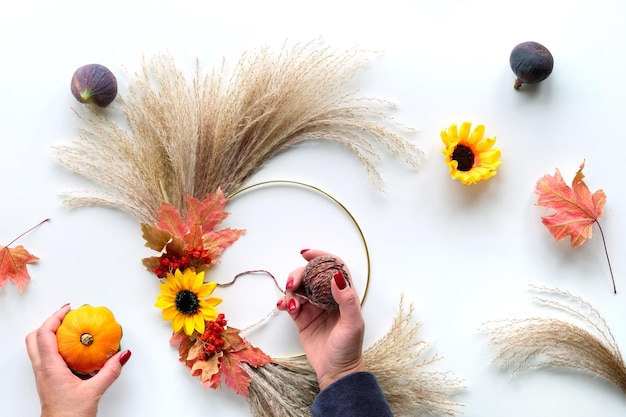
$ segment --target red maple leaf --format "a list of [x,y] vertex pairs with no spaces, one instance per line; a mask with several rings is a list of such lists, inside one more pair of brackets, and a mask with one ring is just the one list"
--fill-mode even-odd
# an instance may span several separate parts
[[[572,248],[576,248],[584,243],[587,239],[592,237],[592,230],[594,223],[598,225],[601,234],[610,268],[611,268],[603,232],[598,220],[603,214],[602,210],[606,201],[606,195],[601,189],[591,193],[584,181],[583,169],[585,165],[584,161],[575,175],[570,188],[564,181],[558,168],[554,176],[544,175],[536,184],[535,191],[539,196],[537,205],[553,209],[554,213],[542,217],[542,221],[558,242],[569,236]],[[615,284],[613,278],[613,285],[615,293]]]
[[0,288],[4,286],[9,279],[16,284],[20,293],[22,293],[24,289],[31,279],[27,268],[27,264],[38,262],[39,258],[31,254],[21,245],[11,248],[10,246],[21,237],[32,230],[50,219],[46,219],[20,235],[5,246],[0,245]]
[[232,327],[227,327],[222,334],[225,341],[224,350],[212,356],[206,360],[200,360],[199,357],[202,352],[202,343],[198,337],[189,337],[182,332],[174,333],[170,340],[170,345],[178,345],[180,360],[190,369],[193,376],[198,376],[205,386],[214,389],[218,389],[222,383],[239,395],[248,396],[251,378],[244,367],[244,363],[256,367],[272,363],[272,358],[264,353],[261,349],[253,346],[240,336],[240,330]]
[[[143,259],[143,263],[149,271],[154,271],[159,266],[163,253],[180,258],[184,257],[189,258],[189,253],[198,248],[204,250],[210,264],[217,263],[222,252],[231,245],[246,231],[244,230],[227,228],[219,230],[214,229],[229,215],[224,210],[227,200],[219,188],[213,195],[209,195],[202,201],[190,196],[188,198],[188,209],[185,217],[171,205],[163,202],[157,214],[157,221],[155,225],[142,224],[143,237],[146,241],[145,246],[156,251],[161,252],[161,256],[156,256]],[[203,257],[203,261],[191,259],[192,265],[200,270],[204,269],[207,261]]]
[[271,363],[273,360],[260,349],[253,346],[240,336],[240,330],[230,327],[225,331],[223,336],[228,345],[228,349],[224,349],[222,358],[220,359],[219,372],[215,373],[208,382],[209,386],[214,389],[217,389],[223,380],[225,385],[239,395],[247,397],[249,393],[249,386],[252,378],[244,368],[244,363],[256,367]]

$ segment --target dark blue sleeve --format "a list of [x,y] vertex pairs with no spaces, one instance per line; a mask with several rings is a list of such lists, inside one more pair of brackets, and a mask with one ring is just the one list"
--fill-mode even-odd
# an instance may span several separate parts
[[393,417],[392,413],[381,389],[374,375],[368,372],[357,372],[346,376],[336,381],[320,392],[312,404],[311,411],[313,417]]

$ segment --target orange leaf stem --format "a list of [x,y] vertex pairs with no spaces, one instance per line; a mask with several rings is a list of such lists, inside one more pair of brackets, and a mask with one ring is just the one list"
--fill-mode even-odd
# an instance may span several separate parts
[[9,243],[5,246],[8,247],[9,247],[19,239],[28,233],[41,225],[46,222],[51,220],[51,218],[46,218],[34,226],[33,226],[15,238]]

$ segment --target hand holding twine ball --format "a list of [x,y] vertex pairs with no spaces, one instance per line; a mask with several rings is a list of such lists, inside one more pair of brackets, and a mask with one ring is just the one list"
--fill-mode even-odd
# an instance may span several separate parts
[[300,296],[305,298],[311,303],[322,309],[329,310],[337,310],[339,307],[332,295],[331,286],[331,281],[336,273],[341,273],[347,284],[351,286],[349,275],[344,268],[344,264],[339,262],[335,257],[329,256],[319,256],[310,260],[305,267],[302,277],[302,284],[295,293]]

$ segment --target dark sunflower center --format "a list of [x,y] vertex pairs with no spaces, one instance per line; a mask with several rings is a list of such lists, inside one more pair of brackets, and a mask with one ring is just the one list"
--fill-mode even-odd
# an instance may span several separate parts
[[458,162],[458,171],[469,171],[473,167],[474,163],[474,154],[472,150],[468,147],[464,145],[457,145],[453,151],[451,159]]
[[194,292],[187,290],[182,290],[177,293],[175,300],[175,304],[178,311],[183,314],[188,315],[192,315],[198,312],[199,306],[199,300],[197,296]]

